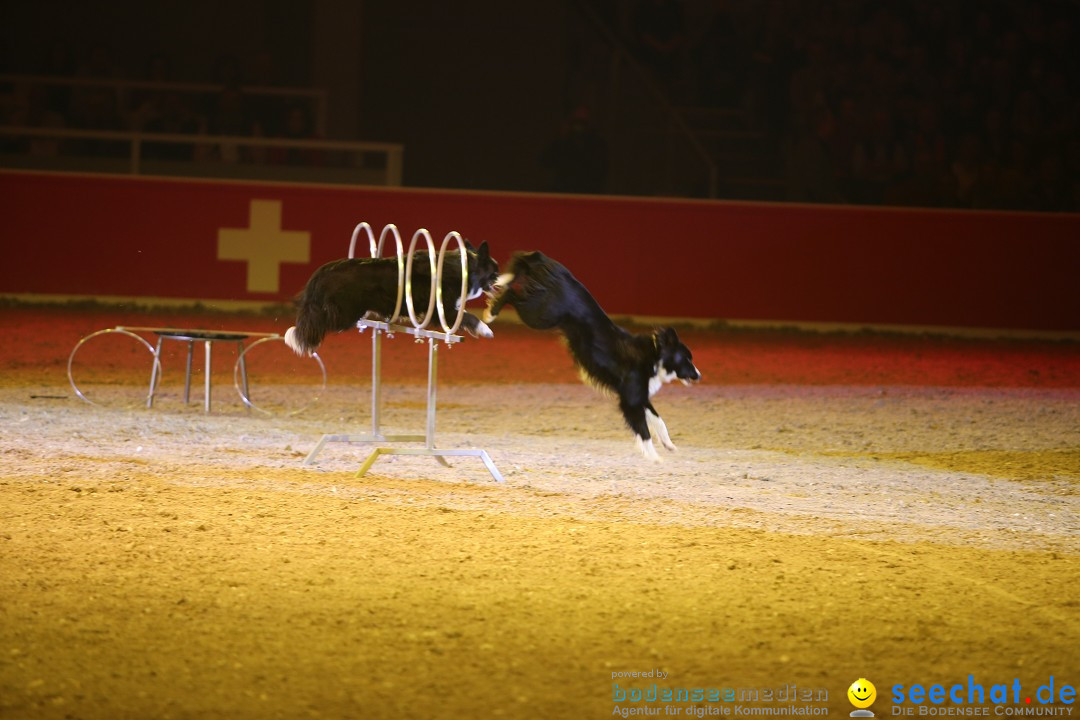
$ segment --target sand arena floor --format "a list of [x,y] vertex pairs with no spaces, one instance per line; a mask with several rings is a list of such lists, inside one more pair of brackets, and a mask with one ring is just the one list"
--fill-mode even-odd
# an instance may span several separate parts
[[[368,427],[368,340],[348,334],[331,338],[323,349],[331,384],[317,403],[295,417],[245,412],[232,387],[232,350],[218,349],[213,413],[203,414],[198,352],[192,406],[181,403],[181,347],[169,348],[154,410],[91,407],[74,397],[66,378],[67,355],[80,336],[116,324],[284,330],[289,318],[0,308],[0,718],[584,718],[613,716],[613,687],[659,682],[614,676],[660,669],[670,686],[826,688],[829,715],[847,717],[846,687],[861,676],[878,684],[877,716],[888,715],[887,689],[896,683],[1020,680],[1025,687],[1080,680],[1080,345],[1059,343],[730,331],[684,331],[705,381],[697,387],[667,386],[654,400],[680,449],[656,466],[641,461],[613,403],[581,385],[556,337],[496,323],[496,339],[441,351],[438,445],[486,448],[508,481],[496,486],[477,459],[457,458],[447,470],[427,458],[383,457],[366,478],[353,477],[367,450],[361,445],[329,444],[313,468],[301,462],[323,432],[364,432]],[[139,401],[149,376],[149,354],[120,336],[81,351],[77,375],[109,402]],[[426,352],[400,337],[386,344],[384,427],[390,432],[422,430]],[[276,408],[296,408],[312,395],[313,369],[270,347],[252,365],[254,395]],[[682,703],[680,717],[719,705]]]

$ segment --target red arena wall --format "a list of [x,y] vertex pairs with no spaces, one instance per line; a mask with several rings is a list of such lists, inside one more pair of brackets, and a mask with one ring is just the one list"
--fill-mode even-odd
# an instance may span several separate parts
[[0,267],[0,294],[8,296],[110,296],[217,301],[286,302],[300,290],[315,267],[346,255],[351,230],[362,219],[378,229],[391,221],[400,227],[406,246],[414,229],[428,227],[438,245],[449,230],[456,230],[475,243],[486,239],[500,262],[516,250],[541,250],[567,265],[611,314],[712,319],[945,326],[1060,331],[1080,331],[1080,215],[928,210],[428,190],[314,186],[0,171],[4,260]]

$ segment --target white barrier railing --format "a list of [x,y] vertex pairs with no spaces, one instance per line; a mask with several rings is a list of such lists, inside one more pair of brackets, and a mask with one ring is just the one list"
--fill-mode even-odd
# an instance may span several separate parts
[[[64,140],[93,140],[128,144],[127,158],[129,173],[136,175],[143,174],[144,156],[144,145],[156,144],[190,145],[196,147],[219,146],[237,146],[257,148],[273,148],[362,154],[367,153],[382,154],[385,158],[385,185],[398,186],[402,185],[404,147],[399,144],[387,143],[319,140],[298,140],[275,138],[226,135],[184,134],[173,134],[118,131],[84,130],[65,128],[43,128],[0,125],[0,136]],[[60,153],[60,159],[66,156]]]
[[[146,90],[162,93],[169,92],[191,95],[217,95],[225,88],[221,84],[154,81],[147,81],[113,78],[12,74],[0,74],[0,83],[18,86],[54,86],[78,88],[111,88],[121,92],[129,90],[139,91]],[[304,99],[314,105],[314,124],[319,135],[326,136],[327,94],[325,90],[312,88],[253,85],[244,85],[239,88],[246,97],[297,98]]]

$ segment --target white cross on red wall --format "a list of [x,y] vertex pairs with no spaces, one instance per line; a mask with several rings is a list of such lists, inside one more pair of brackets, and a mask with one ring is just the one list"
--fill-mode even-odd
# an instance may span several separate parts
[[281,226],[282,214],[282,200],[250,200],[249,228],[218,228],[217,259],[225,261],[247,261],[246,288],[248,292],[277,293],[280,289],[280,264],[285,262],[305,264],[310,261],[310,232],[283,230]]

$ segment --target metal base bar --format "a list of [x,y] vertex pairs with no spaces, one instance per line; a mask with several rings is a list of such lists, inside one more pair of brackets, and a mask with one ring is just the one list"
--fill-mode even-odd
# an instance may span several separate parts
[[380,447],[374,449],[361,466],[356,475],[358,478],[364,476],[379,457],[385,455],[432,456],[448,467],[445,457],[480,457],[493,479],[503,484],[505,480],[485,450],[479,449],[404,448],[396,448]]
[[360,443],[389,442],[422,442],[426,439],[424,435],[386,435],[380,434],[361,434],[357,435],[345,434],[324,434],[313,449],[309,453],[303,462],[304,465],[312,465],[321,451],[328,442]]

